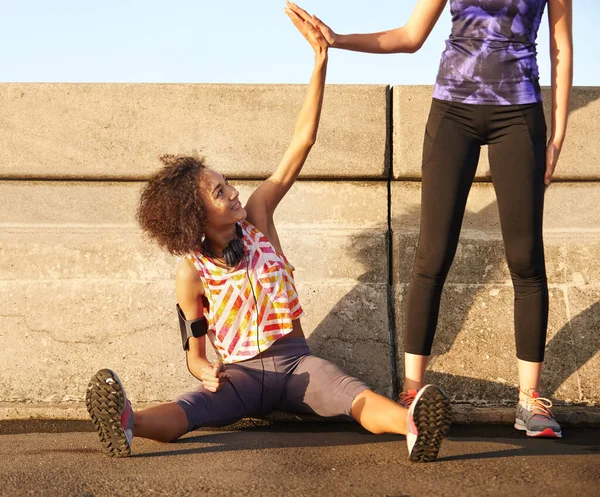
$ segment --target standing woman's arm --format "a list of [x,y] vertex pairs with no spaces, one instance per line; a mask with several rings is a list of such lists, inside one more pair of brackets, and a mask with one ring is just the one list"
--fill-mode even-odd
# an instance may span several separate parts
[[570,93],[572,88],[573,66],[572,19],[572,0],[548,0],[549,23],[550,29],[551,79],[552,89],[552,127],[546,153],[546,163],[545,184],[549,185],[556,166],[566,133]]
[[398,28],[374,33],[344,35],[335,33],[332,29],[317,17],[309,14],[296,4],[287,2],[289,8],[305,20],[309,21],[321,31],[332,47],[342,49],[361,52],[382,54],[397,53],[413,53],[419,50],[431,32],[448,0],[418,0],[409,19],[406,24]]

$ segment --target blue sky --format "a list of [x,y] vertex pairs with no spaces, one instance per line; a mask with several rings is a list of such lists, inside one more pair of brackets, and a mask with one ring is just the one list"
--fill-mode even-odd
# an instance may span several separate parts
[[[283,12],[284,0],[262,0],[258,1],[222,0],[107,0],[100,2],[61,0],[0,0],[0,82],[162,82],[217,83],[305,83],[312,67],[312,51]],[[328,82],[350,84],[433,84],[444,41],[451,29],[448,6],[425,45],[417,54],[379,55],[358,54],[334,50],[331,54]],[[340,33],[376,31],[401,26],[408,18],[417,0],[305,0],[299,4],[315,13]],[[600,0],[574,0],[575,85],[600,85],[600,28]],[[538,38],[538,57],[542,84],[549,84],[549,62],[547,17],[545,12]]]

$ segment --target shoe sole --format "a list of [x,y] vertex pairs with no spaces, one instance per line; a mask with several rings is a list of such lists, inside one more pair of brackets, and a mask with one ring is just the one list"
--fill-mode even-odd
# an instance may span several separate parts
[[417,438],[409,457],[410,462],[431,462],[436,460],[443,439],[447,436],[451,422],[451,417],[452,413],[449,401],[444,392],[435,386],[430,385],[422,392],[421,396],[415,399],[416,404],[414,408],[413,417],[414,423],[418,431]]
[[547,428],[541,431],[531,431],[527,429],[523,421],[517,419],[515,421],[514,428],[520,431],[525,431],[528,437],[545,438],[562,438],[562,432],[556,432],[550,428]]
[[112,370],[102,369],[92,377],[86,391],[86,406],[102,445],[110,457],[128,457],[131,453],[131,447],[121,423],[121,418],[125,409],[126,399],[124,389],[117,376]]

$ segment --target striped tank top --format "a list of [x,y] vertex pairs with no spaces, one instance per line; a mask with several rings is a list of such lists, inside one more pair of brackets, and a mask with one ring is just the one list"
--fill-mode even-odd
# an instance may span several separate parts
[[[224,268],[218,265],[209,257],[200,251],[189,256],[199,273],[209,305],[205,312],[208,323],[208,337],[225,364],[249,359],[268,349],[274,342],[292,331],[292,321],[304,315],[300,304],[293,277],[294,267],[287,261],[286,257],[275,249],[264,234],[246,220],[240,223],[246,256],[235,268]],[[258,313],[254,298],[258,304]]]

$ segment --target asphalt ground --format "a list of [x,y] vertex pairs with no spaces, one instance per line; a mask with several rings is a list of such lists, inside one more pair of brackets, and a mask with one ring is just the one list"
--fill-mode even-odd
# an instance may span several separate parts
[[172,496],[184,495],[231,496],[448,496],[517,496],[538,497],[561,496],[600,496],[600,430],[596,428],[566,428],[562,439],[531,439],[507,425],[454,425],[435,463],[417,464],[408,462],[405,438],[393,435],[373,435],[351,423],[275,422],[253,426],[246,421],[223,429],[204,429],[190,433],[175,443],[163,444],[134,438],[133,457],[113,460],[104,455],[89,421],[0,421],[0,496]]

